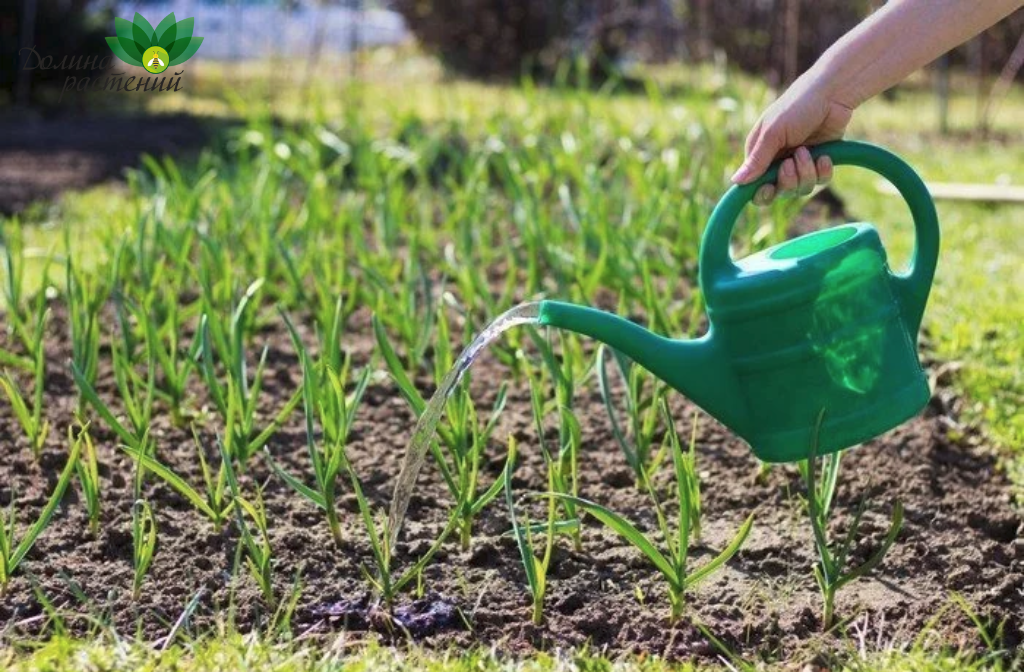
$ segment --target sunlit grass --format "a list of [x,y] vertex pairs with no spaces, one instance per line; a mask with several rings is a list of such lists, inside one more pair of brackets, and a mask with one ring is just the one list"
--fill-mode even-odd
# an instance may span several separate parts
[[[219,639],[175,644],[162,650],[122,639],[114,641],[104,638],[86,641],[57,637],[27,653],[0,649],[0,665],[10,672],[69,672],[81,670],[103,670],[107,672],[132,672],[143,669],[153,672],[219,672],[223,670],[257,670],[261,672],[498,672],[567,672],[590,671],[613,672],[689,672],[697,670],[737,670],[735,663],[697,666],[686,663],[673,663],[652,656],[624,656],[610,660],[595,650],[575,653],[540,653],[528,659],[513,663],[498,650],[452,650],[429,653],[419,650],[396,652],[393,648],[374,645],[361,645],[338,638],[316,643],[270,643],[258,637],[231,634]],[[991,668],[987,662],[956,651],[929,651],[920,646],[896,647],[871,654],[857,652],[852,643],[853,655],[846,664],[830,668],[839,672],[969,672]]]

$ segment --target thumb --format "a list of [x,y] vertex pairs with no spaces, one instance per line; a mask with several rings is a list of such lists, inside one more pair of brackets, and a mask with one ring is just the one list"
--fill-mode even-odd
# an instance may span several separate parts
[[767,169],[778,154],[784,147],[785,143],[780,133],[770,127],[761,129],[761,132],[747,153],[745,161],[732,177],[732,181],[737,184],[745,184],[751,182],[761,176]]

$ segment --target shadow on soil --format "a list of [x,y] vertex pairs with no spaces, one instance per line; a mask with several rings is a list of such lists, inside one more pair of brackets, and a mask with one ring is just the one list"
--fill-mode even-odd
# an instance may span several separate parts
[[54,117],[40,118],[25,114],[7,113],[0,124],[0,214],[19,213],[34,202],[54,199],[66,191],[82,189],[107,181],[123,178],[126,169],[138,167],[144,154],[190,159],[228,130],[239,125],[238,121],[182,114],[117,116],[109,114],[63,114]]

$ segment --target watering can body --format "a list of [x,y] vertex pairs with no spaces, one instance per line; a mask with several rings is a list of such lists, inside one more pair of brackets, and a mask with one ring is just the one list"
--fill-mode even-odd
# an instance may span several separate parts
[[916,414],[929,401],[929,384],[917,358],[916,339],[937,262],[939,233],[935,209],[924,183],[905,162],[887,151],[866,143],[840,141],[813,148],[813,156],[829,155],[834,164],[866,167],[891,180],[909,204],[918,236],[910,268],[903,274],[892,273],[876,229],[867,223],[848,224],[807,234],[739,260],[730,259],[729,242],[736,219],[761,184],[776,179],[776,166],[754,184],[732,187],[715,209],[705,231],[700,254],[700,283],[708,314],[709,330],[698,339],[676,340],[656,335],[629,321],[599,310],[553,301],[542,301],[539,322],[589,335],[617,349],[691,399],[748,442],[760,460],[783,463],[834,452],[877,436]]

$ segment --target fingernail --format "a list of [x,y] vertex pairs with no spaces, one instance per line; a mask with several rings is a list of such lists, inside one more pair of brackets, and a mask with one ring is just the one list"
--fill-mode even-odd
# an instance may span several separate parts
[[826,170],[832,168],[832,160],[827,156],[823,156],[819,158],[819,168],[822,170]]
[[783,162],[781,169],[784,174],[789,177],[795,176],[795,163],[790,159],[788,159]]
[[804,161],[810,161],[811,157],[809,150],[805,147],[801,146],[797,151],[797,156],[799,160]]
[[741,183],[745,181],[749,178],[750,169],[748,164],[744,163],[733,175],[731,179],[732,183]]

